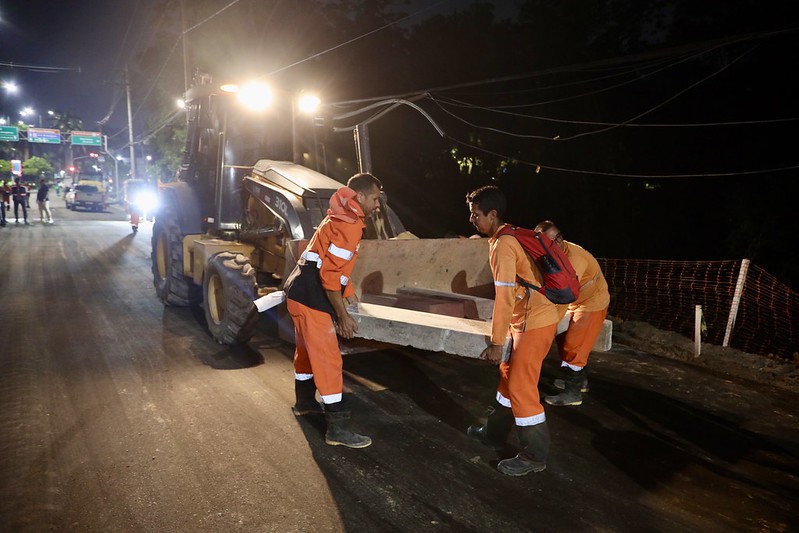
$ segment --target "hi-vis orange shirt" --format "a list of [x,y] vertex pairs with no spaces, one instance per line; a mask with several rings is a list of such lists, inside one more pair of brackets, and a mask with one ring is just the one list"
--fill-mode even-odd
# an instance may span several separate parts
[[287,297],[314,309],[326,311],[332,314],[333,310],[323,290],[342,292],[342,297],[347,298],[354,295],[355,289],[350,281],[364,227],[363,219],[364,213],[355,199],[356,192],[347,187],[342,187],[331,198],[327,216],[318,227],[302,255],[295,270],[287,280]]
[[511,328],[516,331],[545,327],[558,322],[560,317],[557,307],[542,294],[534,291],[529,291],[517,283],[517,276],[542,286],[543,278],[515,237],[509,234],[499,237],[493,236],[489,239],[490,251],[489,260],[495,284],[495,298],[492,325],[491,345],[503,345]]
[[563,250],[572,264],[578,276],[580,284],[580,291],[578,299],[574,302],[568,305],[568,309],[572,311],[579,309],[585,311],[601,311],[608,307],[610,302],[609,288],[606,280],[596,259],[588,251],[576,244],[563,240]]

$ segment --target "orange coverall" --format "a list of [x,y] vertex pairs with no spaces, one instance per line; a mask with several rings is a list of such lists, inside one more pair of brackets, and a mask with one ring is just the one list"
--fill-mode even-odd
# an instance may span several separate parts
[[567,330],[556,338],[557,343],[562,361],[573,370],[578,371],[585,367],[594,344],[603,327],[603,323],[607,315],[610,298],[607,282],[596,259],[588,251],[576,244],[563,240],[562,248],[575,269],[581,284],[579,296],[576,301],[566,306],[558,306],[561,318],[567,311],[571,314]]
[[513,346],[509,359],[500,363],[500,380],[497,393],[497,402],[511,408],[517,426],[529,426],[543,423],[546,419],[539,395],[538,384],[542,364],[552,344],[559,318],[558,308],[542,294],[527,290],[516,282],[517,277],[543,285],[543,278],[515,237],[510,234],[499,237],[493,236],[489,239],[490,251],[489,260],[495,284],[495,298],[492,325],[491,345],[504,345],[510,329]]
[[[300,262],[307,268],[312,265],[316,266],[321,286],[308,284],[309,277],[304,278],[303,295],[313,291],[316,298],[327,299],[324,290],[341,291],[344,299],[355,295],[355,289],[350,280],[363,230],[363,213],[359,205],[352,198],[355,192],[344,186],[331,199],[327,217],[322,221],[302,255]],[[343,365],[333,318],[330,312],[309,306],[310,300],[302,302],[292,298],[293,286],[287,294],[287,306],[294,323],[296,343],[294,362],[295,379],[302,381],[313,379],[324,404],[336,403],[342,401],[343,385],[342,369]]]

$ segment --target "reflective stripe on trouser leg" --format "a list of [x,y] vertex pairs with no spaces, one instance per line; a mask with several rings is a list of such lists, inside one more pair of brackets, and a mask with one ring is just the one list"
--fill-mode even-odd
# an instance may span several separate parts
[[498,388],[497,401],[505,406],[508,399],[518,426],[536,425],[545,421],[544,409],[540,401],[538,385],[542,364],[552,344],[556,329],[557,323],[546,327],[531,329],[524,332],[512,332],[514,348],[509,361],[500,364],[500,382]]
[[334,326],[331,316],[326,312],[315,310],[288,298],[287,307],[295,326],[295,336],[296,344],[294,364],[295,374],[313,374],[313,378],[322,400],[326,404],[338,402],[342,400],[343,382],[342,372],[343,368],[342,359]]
[[565,363],[573,370],[578,370],[586,366],[591,351],[603,327],[608,309],[598,311],[584,311],[578,310],[572,313],[567,331],[557,337],[557,342],[561,359]]

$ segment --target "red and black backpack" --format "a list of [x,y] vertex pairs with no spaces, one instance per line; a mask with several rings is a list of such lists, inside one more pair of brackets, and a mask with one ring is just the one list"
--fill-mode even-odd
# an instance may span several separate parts
[[497,237],[504,235],[510,235],[514,236],[542,273],[545,283],[540,287],[517,276],[517,282],[521,285],[542,294],[555,304],[566,304],[574,302],[578,298],[580,285],[576,272],[563,250],[558,246],[556,242],[540,232],[514,226],[506,225],[497,233]]

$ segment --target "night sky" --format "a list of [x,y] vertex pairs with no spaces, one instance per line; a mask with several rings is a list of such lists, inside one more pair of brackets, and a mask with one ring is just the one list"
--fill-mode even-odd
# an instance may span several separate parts
[[[86,130],[96,130],[96,124],[110,109],[117,87],[113,83],[121,80],[118,70],[134,57],[138,46],[149,37],[148,10],[153,1],[131,2],[120,0],[82,0],[78,2],[53,2],[38,0],[3,0],[0,4],[0,75],[4,81],[14,81],[20,88],[16,95],[3,96],[3,113],[12,116],[25,106],[33,107],[38,113],[53,110],[72,113],[83,119]],[[125,125],[124,108],[120,107],[117,111],[112,124]],[[9,64],[51,67],[45,71],[27,68],[9,68]]]

